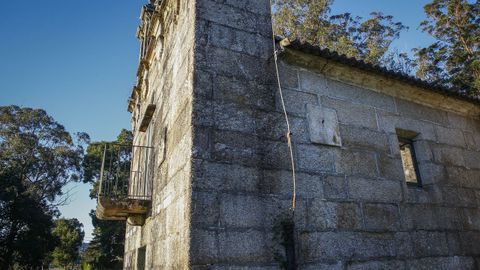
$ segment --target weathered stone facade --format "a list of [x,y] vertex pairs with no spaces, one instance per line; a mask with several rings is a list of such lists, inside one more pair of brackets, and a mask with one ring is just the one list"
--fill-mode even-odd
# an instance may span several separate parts
[[[289,152],[285,137],[286,126],[274,73],[269,0],[163,0],[149,21],[159,21],[161,27],[152,32],[156,42],[140,68],[139,79],[131,105],[136,144],[155,146],[155,164],[154,193],[150,216],[143,227],[127,227],[125,269],[137,269],[138,248],[146,247],[146,269],[279,269],[284,249],[275,237],[278,218],[291,208],[292,186]],[[280,74],[286,106],[291,122],[297,170],[297,207],[295,213],[295,230],[296,264],[303,269],[480,269],[480,105],[427,91],[396,80],[287,48],[280,57]],[[423,187],[406,185],[397,139],[399,132],[415,132],[416,157]],[[323,110],[333,111],[336,116],[341,142],[337,145],[324,145],[312,138],[316,131],[315,116]],[[140,132],[138,127],[143,109],[148,104],[156,104],[155,113],[146,132]]]

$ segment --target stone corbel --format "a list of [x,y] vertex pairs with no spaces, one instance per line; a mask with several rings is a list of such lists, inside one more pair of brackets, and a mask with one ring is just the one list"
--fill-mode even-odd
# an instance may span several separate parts
[[148,104],[142,116],[142,119],[140,124],[139,129],[140,132],[144,132],[147,130],[150,123],[153,117],[154,113],[156,109],[156,105],[154,104]]

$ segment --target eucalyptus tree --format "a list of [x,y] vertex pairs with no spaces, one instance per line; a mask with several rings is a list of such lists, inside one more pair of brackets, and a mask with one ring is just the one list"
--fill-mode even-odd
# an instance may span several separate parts
[[459,91],[473,96],[480,97],[480,1],[454,0],[434,0],[428,4],[424,8],[427,20],[423,21],[420,26],[422,30],[435,38],[435,42],[427,47],[416,49],[417,76],[423,79],[436,83],[456,88]]
[[333,0],[274,0],[274,29],[276,34],[280,36],[301,41],[320,47],[329,49],[341,54],[363,60],[373,64],[387,64],[391,67],[404,72],[402,65],[392,65],[392,61],[398,58],[401,60],[407,59],[405,55],[399,54],[393,58],[393,51],[389,51],[393,41],[399,38],[401,32],[408,28],[400,22],[396,22],[392,16],[382,14],[381,12],[372,12],[369,18],[365,19],[348,13],[332,14],[331,7]]
[[0,269],[11,269],[15,267],[21,269],[35,269],[46,263],[47,254],[54,248],[54,239],[51,233],[53,226],[53,218],[58,215],[57,206],[65,200],[63,189],[69,182],[81,180],[81,161],[83,157],[83,144],[89,137],[85,134],[78,134],[76,142],[68,131],[43,110],[13,106],[0,106]]

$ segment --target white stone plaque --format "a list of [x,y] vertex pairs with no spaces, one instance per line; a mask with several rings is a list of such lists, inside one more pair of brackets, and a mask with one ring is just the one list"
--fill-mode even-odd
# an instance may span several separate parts
[[336,112],[334,109],[324,108],[322,106],[307,104],[307,118],[309,129],[310,138],[311,142],[321,144],[341,147],[342,143],[340,134],[338,121]]

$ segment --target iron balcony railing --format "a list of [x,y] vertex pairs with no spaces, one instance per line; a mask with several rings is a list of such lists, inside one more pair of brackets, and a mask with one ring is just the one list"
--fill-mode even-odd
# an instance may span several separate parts
[[138,200],[143,201],[150,201],[152,197],[152,187],[154,170],[153,151],[153,147],[143,146],[112,144],[105,144],[104,148],[100,175],[98,195],[99,198],[108,199],[114,201]]

